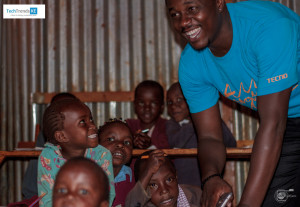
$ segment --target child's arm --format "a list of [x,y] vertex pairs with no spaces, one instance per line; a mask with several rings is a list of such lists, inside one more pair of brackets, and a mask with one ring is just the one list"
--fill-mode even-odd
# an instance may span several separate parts
[[135,185],[133,189],[127,194],[125,203],[125,207],[133,207],[131,206],[137,207],[141,207],[145,206],[145,204],[149,202],[151,198],[151,195],[150,197],[142,186],[140,182],[138,181]]
[[145,168],[142,172],[139,177],[139,180],[143,188],[146,190],[151,179],[152,175],[156,173],[165,159],[164,156],[165,153],[161,150],[155,150],[149,154],[149,159],[148,157],[147,162]]
[[38,175],[37,179],[38,187],[38,194],[40,197],[43,193],[47,193],[46,194],[41,200],[39,203],[40,206],[52,206],[52,193],[56,172],[57,174],[58,169],[54,167],[53,169],[50,165],[52,160],[45,158],[48,156],[44,156],[48,153],[44,153],[43,154],[44,150],[39,157],[38,162]]
[[109,197],[109,207],[110,205],[111,207],[115,197],[114,177],[113,171],[112,156],[109,150],[100,145],[99,145],[95,148],[90,148],[91,151],[92,149],[91,157],[88,156],[88,158],[90,158],[98,163],[106,173],[108,177],[110,190]]
[[140,175],[138,181],[135,185],[133,189],[128,193],[126,198],[125,207],[129,207],[134,206],[136,207],[141,206],[141,207],[146,205],[145,204],[151,199],[151,197],[147,192],[147,188],[153,174],[157,172],[161,165],[164,161],[164,152],[161,150],[155,150],[149,154],[149,158],[147,158],[147,162]]

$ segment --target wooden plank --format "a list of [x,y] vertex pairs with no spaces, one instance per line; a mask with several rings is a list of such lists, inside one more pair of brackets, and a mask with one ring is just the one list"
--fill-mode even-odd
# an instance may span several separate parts
[[[21,157],[19,158],[26,157],[38,157],[41,152],[40,150],[26,150],[22,151],[20,150],[17,150],[13,151],[0,151],[0,158],[2,158],[1,162],[5,157]],[[249,159],[251,155],[252,152],[252,148],[226,148],[227,158],[240,159]],[[197,150],[198,149],[195,148],[191,149],[163,149],[164,152],[170,156],[197,156]],[[134,149],[132,155],[135,157],[141,154],[146,151],[148,150],[146,149]]]
[[253,146],[254,140],[237,140],[237,148],[252,148]]
[[[226,148],[227,158],[234,159],[243,158],[241,159],[246,159],[250,158],[252,152],[252,148]],[[190,149],[163,149],[164,152],[170,156],[197,156],[197,148],[194,148]],[[138,156],[146,151],[149,151],[146,149],[134,149],[132,155],[134,156]]]
[[[120,102],[132,102],[134,99],[134,92],[132,91],[104,91],[100,92],[69,92],[71,93],[77,97],[83,102],[109,102],[113,101]],[[31,103],[40,104],[46,104],[50,103],[53,96],[57,94],[58,93],[44,93],[36,92],[31,95]]]

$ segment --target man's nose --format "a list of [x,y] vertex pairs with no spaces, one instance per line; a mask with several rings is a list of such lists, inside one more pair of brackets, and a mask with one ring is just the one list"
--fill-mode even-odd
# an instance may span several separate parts
[[181,27],[186,27],[190,25],[191,23],[192,17],[191,19],[190,15],[183,13],[181,17],[180,22]]

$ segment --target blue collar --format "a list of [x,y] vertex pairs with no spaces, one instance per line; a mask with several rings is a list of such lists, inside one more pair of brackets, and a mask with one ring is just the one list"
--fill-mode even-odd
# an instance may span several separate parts
[[124,164],[117,176],[115,177],[114,182],[116,183],[121,182],[126,180],[126,175],[127,173],[130,177],[130,182],[132,182],[132,172],[131,168],[125,165]]

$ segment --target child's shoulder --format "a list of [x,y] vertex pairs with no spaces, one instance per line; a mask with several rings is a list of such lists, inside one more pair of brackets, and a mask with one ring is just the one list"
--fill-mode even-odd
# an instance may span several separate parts
[[84,157],[91,159],[98,163],[105,163],[105,165],[109,166],[112,162],[112,156],[110,151],[104,147],[100,145],[96,146],[98,147],[91,148],[87,148]]
[[101,153],[106,153],[104,154],[108,153],[111,154],[111,152],[106,148],[101,145],[96,146],[98,147],[92,148],[91,148],[86,149],[92,152]]
[[199,205],[202,193],[201,187],[192,185],[185,184],[181,184],[178,186],[180,186],[184,193],[189,203],[193,206],[193,204],[197,206]]
[[61,154],[60,149],[61,149],[59,145],[55,145],[51,143],[47,142],[46,142],[44,146],[45,146],[42,151],[40,155],[41,156],[49,155],[56,156],[61,156]]

